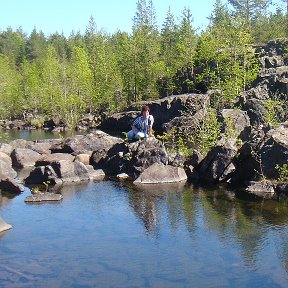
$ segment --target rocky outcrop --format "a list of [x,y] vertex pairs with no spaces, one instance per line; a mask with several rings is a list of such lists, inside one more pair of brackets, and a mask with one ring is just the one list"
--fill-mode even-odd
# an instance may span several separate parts
[[[250,118],[251,124],[255,126],[265,123],[264,117],[265,111],[265,103],[268,99],[279,100],[283,100],[287,99],[288,91],[288,60],[287,47],[288,39],[277,39],[269,42],[267,45],[259,47],[255,51],[259,58],[259,62],[263,66],[256,81],[251,89],[242,93],[239,103],[246,112]],[[283,120],[288,117],[287,111],[283,111]]]
[[184,94],[182,95],[172,96],[168,96],[164,98],[152,101],[143,101],[138,103],[133,106],[129,107],[127,112],[118,113],[110,115],[105,115],[102,120],[101,124],[98,128],[113,131],[117,131],[121,133],[122,131],[126,132],[131,129],[131,122],[140,112],[142,105],[149,105],[152,114],[156,120],[153,125],[153,129],[159,133],[163,132],[163,124],[169,122],[174,118],[183,116],[181,111],[186,111],[188,106],[193,107],[194,111],[193,114],[203,107],[203,103],[209,101],[209,96],[205,94]]
[[122,173],[126,173],[130,175],[138,175],[151,165],[155,163],[162,163],[166,165],[168,164],[168,155],[163,144],[160,141],[153,137],[149,137],[139,141],[131,143],[122,143],[114,145],[107,153],[106,157],[100,157],[97,151],[91,155],[91,164],[96,168],[100,168],[104,170],[106,174],[111,175],[116,175]]

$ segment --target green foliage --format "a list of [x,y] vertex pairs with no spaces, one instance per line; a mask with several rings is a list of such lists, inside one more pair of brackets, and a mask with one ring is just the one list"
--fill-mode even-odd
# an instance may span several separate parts
[[5,119],[21,114],[23,111],[23,103],[24,101],[21,94],[19,90],[20,90],[21,77],[17,71],[14,65],[11,64],[8,57],[0,55],[0,118]]
[[8,143],[9,139],[9,133],[4,131],[1,129],[0,130],[0,143]]
[[259,70],[258,63],[251,46],[249,44],[252,39],[248,31],[244,29],[243,23],[240,19],[232,20],[229,26],[227,23],[222,23],[204,32],[199,39],[196,51],[196,58],[195,62],[197,67],[199,67],[199,72],[196,76],[196,85],[199,84],[205,85],[209,88],[219,89],[219,95],[218,104],[219,108],[231,103],[240,93],[249,87],[258,74]]
[[217,111],[211,108],[208,108],[206,113],[204,117],[202,125],[197,137],[197,141],[199,146],[199,150],[204,154],[208,152],[216,143],[220,136],[220,129],[221,125],[218,121],[217,118]]
[[159,139],[164,145],[166,149],[170,152],[178,152],[184,156],[188,156],[191,155],[192,149],[189,143],[191,143],[190,139],[186,137],[187,138],[184,137],[182,132],[181,131],[177,131],[176,128],[172,128],[171,132],[166,132],[162,135],[157,135],[157,139]]
[[45,118],[40,116],[40,117],[35,118],[31,119],[30,123],[32,127],[33,126],[37,128],[42,128],[44,124]]
[[72,32],[68,38],[55,32],[46,38],[42,31],[33,30],[29,36],[20,29],[14,31],[10,28],[0,31],[0,118],[20,117],[25,110],[41,116],[58,117],[71,127],[75,126],[83,113],[98,113],[104,110],[120,110],[136,101],[157,99],[159,94],[163,96],[198,91],[205,91],[210,88],[216,88],[220,93],[214,104],[217,109],[230,104],[240,92],[248,88],[258,74],[258,66],[250,44],[254,41],[260,42],[271,38],[287,36],[287,13],[282,9],[268,15],[265,11],[268,0],[230,1],[233,11],[229,10],[227,5],[222,4],[220,0],[216,0],[210,20],[210,24],[199,36],[193,26],[193,17],[189,7],[185,7],[180,15],[175,17],[169,8],[161,30],[157,28],[156,13],[152,0],[137,0],[135,16],[131,33],[117,31],[112,36],[98,29],[92,16],[84,35]]
[[278,172],[279,176],[277,180],[281,182],[285,182],[288,181],[288,162],[282,165],[278,165],[277,163],[276,167],[275,167]]
[[282,110],[281,103],[282,102],[271,99],[267,99],[267,100],[263,102],[265,108],[264,115],[263,117],[266,124],[267,125],[272,128],[273,127],[280,123],[279,114],[279,110]]

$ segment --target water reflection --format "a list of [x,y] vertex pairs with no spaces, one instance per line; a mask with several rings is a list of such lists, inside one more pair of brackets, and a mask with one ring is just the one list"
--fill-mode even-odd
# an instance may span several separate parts
[[[240,199],[235,191],[230,191],[224,188],[190,186],[184,183],[156,185],[135,186],[126,182],[102,181],[98,183],[86,182],[58,187],[56,191],[62,194],[64,199],[59,205],[27,205],[17,197],[12,199],[2,199],[1,209],[4,213],[3,218],[13,225],[13,229],[0,239],[2,258],[4,265],[34,278],[35,284],[38,288],[44,277],[53,286],[86,287],[98,287],[100,282],[102,287],[215,287],[215,283],[221,287],[288,287],[288,245],[288,209],[286,203],[269,200],[264,201]],[[7,276],[6,283],[8,287],[16,287],[15,277]],[[29,271],[25,268],[31,263],[37,264],[41,268]],[[19,266],[19,258],[26,265]],[[29,244],[26,239],[33,239],[33,244]],[[29,278],[26,287],[32,287]],[[22,222],[30,224],[25,226]]]
[[[177,203],[173,201],[174,196],[183,191],[186,182],[180,182],[178,183],[156,184],[151,184],[139,185],[132,187],[130,186],[128,199],[129,205],[133,208],[136,215],[142,220],[144,225],[147,232],[153,232],[157,226],[157,220],[160,216],[157,210],[157,203],[159,199],[167,199],[172,198],[171,203]],[[173,209],[172,213],[175,211]],[[173,219],[173,217],[170,218]]]

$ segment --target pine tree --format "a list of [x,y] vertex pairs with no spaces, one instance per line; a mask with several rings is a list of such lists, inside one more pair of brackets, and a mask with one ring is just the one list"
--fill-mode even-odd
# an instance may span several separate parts
[[37,33],[36,28],[34,28],[30,35],[29,39],[27,40],[26,47],[26,52],[27,58],[30,62],[31,61],[43,58],[46,46],[46,39],[44,34],[42,31],[38,32]]
[[228,3],[232,6],[234,10],[234,14],[236,17],[238,16],[245,20],[248,26],[250,26],[252,22],[252,21],[256,21],[259,16],[259,15],[263,15],[266,14],[268,8],[271,3],[271,0],[228,0]]
[[133,54],[133,67],[132,67],[134,75],[134,101],[142,100],[146,100],[154,98],[157,92],[156,81],[162,68],[158,57],[160,48],[159,39],[159,34],[157,29],[155,11],[153,7],[153,2],[149,0],[149,5],[147,5],[145,0],[138,0],[136,14],[134,18],[133,32],[132,36]]
[[196,35],[195,31],[193,27],[193,19],[192,14],[190,8],[185,7],[182,13],[181,21],[179,29],[178,42],[177,48],[178,52],[178,56],[179,60],[182,65],[182,66],[188,63],[193,63],[193,56],[196,45]]

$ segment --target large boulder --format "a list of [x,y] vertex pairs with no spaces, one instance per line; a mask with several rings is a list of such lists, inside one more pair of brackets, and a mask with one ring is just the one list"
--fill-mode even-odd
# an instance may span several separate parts
[[6,154],[2,152],[0,152],[0,180],[3,179],[10,178],[14,178],[17,176],[17,172],[12,168],[12,161],[10,157]]
[[167,166],[169,158],[164,146],[161,142],[154,137],[150,137],[142,140],[131,143],[122,143],[114,145],[107,153],[106,157],[104,156],[100,158],[96,151],[91,157],[91,164],[96,168],[103,169],[107,175],[117,175],[121,173],[126,173],[129,175],[138,175],[151,165],[155,163],[163,163]]
[[7,230],[11,229],[13,227],[9,224],[7,224],[0,216],[0,233]]
[[90,176],[91,172],[89,174],[88,168],[82,163],[78,161],[73,162],[68,160],[58,160],[60,161],[55,161],[50,164],[52,165],[34,167],[36,168],[31,171],[30,175],[25,179],[25,184],[41,184],[46,183],[53,184],[58,184],[70,182],[77,182],[91,180]]
[[39,153],[27,148],[17,148],[13,150],[11,154],[12,162],[13,167],[20,169],[30,166],[34,166],[36,161],[40,159],[41,158],[41,154],[39,154]]
[[65,153],[54,153],[50,154],[44,155],[35,162],[35,166],[41,166],[52,165],[50,164],[61,160],[63,160],[74,161],[75,157],[75,156]]
[[2,152],[8,155],[10,155],[12,153],[13,149],[13,148],[10,144],[4,143],[0,143],[0,152]]
[[174,167],[170,165],[164,165],[163,163],[159,164],[160,163],[154,163],[142,172],[139,176],[133,183],[136,184],[150,184],[171,183],[185,181],[187,180],[187,176],[183,168],[179,167]]
[[58,184],[62,184],[62,181],[58,176],[52,167],[53,166],[48,165],[46,166],[38,166],[31,170],[28,176],[24,180],[26,185],[29,184],[41,184],[45,183],[53,185]]
[[199,165],[199,169],[198,171],[199,175],[202,180],[206,180],[210,182],[228,181],[231,174],[235,169],[233,162],[233,160],[238,150],[236,144],[236,139],[229,139],[222,143],[220,141],[215,147],[211,149],[203,160]]
[[12,193],[15,194],[19,194],[23,192],[24,191],[24,187],[21,185],[15,180],[10,178],[5,178],[7,179],[1,179],[0,182],[0,189],[6,192]]
[[108,151],[111,147],[117,143],[123,142],[123,140],[119,138],[111,136],[99,130],[98,131],[84,135],[77,135],[73,137],[69,137],[60,142],[56,144],[52,145],[51,149],[52,153],[68,153],[74,155],[91,153],[94,151],[103,150]]
[[261,170],[266,177],[272,179],[276,179],[280,176],[276,168],[276,165],[282,166],[284,164],[288,163],[288,121],[278,125],[274,128],[268,131],[266,136],[266,140],[261,148],[258,153],[259,157],[261,160]]
[[[238,109],[222,109],[221,114],[224,126],[223,129],[229,136],[238,137],[246,129],[250,127],[250,120],[246,112]],[[229,134],[233,134],[234,135],[229,135]]]

